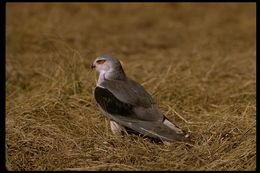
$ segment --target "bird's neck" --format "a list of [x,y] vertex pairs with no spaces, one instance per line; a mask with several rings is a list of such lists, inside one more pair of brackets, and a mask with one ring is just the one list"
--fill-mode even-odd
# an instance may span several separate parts
[[100,71],[98,80],[97,85],[99,85],[105,80],[126,80],[126,76],[123,70],[124,69],[119,69],[121,70],[114,70],[104,71]]

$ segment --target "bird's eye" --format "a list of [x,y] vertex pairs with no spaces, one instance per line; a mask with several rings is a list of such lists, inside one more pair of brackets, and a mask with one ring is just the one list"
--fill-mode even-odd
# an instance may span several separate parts
[[98,60],[96,61],[98,64],[102,64],[106,62],[106,60]]

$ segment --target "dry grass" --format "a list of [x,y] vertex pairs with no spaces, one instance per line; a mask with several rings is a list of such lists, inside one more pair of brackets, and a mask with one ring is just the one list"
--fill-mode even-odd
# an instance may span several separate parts
[[[66,4],[7,4],[6,39],[6,167],[10,170],[256,170],[256,17],[255,4],[145,4]],[[134,136],[113,136],[110,131],[108,122],[95,105],[92,94],[95,84],[95,72],[90,71],[89,66],[96,56],[105,53],[115,55],[124,62],[125,72],[132,78],[143,84],[152,95],[168,118],[175,121],[177,125],[191,133],[196,142],[194,146],[175,143],[169,146],[156,144]]]

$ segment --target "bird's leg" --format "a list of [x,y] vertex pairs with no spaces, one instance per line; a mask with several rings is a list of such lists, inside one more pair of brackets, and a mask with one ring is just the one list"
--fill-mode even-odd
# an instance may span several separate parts
[[113,134],[122,134],[124,132],[124,128],[114,121],[110,120],[110,124],[111,130]]
[[163,124],[164,124],[172,129],[177,133],[179,134],[183,134],[183,131],[175,125],[172,123],[166,118],[165,119],[163,122]]

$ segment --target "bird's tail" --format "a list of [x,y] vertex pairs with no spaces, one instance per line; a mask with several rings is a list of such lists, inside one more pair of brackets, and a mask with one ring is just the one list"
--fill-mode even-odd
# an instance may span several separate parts
[[147,136],[165,141],[174,142],[172,141],[186,142],[190,143],[191,141],[190,136],[182,131],[176,127],[174,129],[160,122],[161,123],[157,122],[159,123],[142,122],[142,126],[137,125],[133,125],[136,126],[133,128],[137,128],[144,136]]
[[165,141],[172,142],[176,141],[188,143],[192,143],[192,142],[189,135],[188,134],[184,132],[173,124],[171,123],[167,120],[166,122],[159,122],[139,121],[133,121],[129,122],[123,121],[119,122],[119,123],[124,125],[128,129],[134,133],[138,132],[140,135],[159,140],[160,141]]

